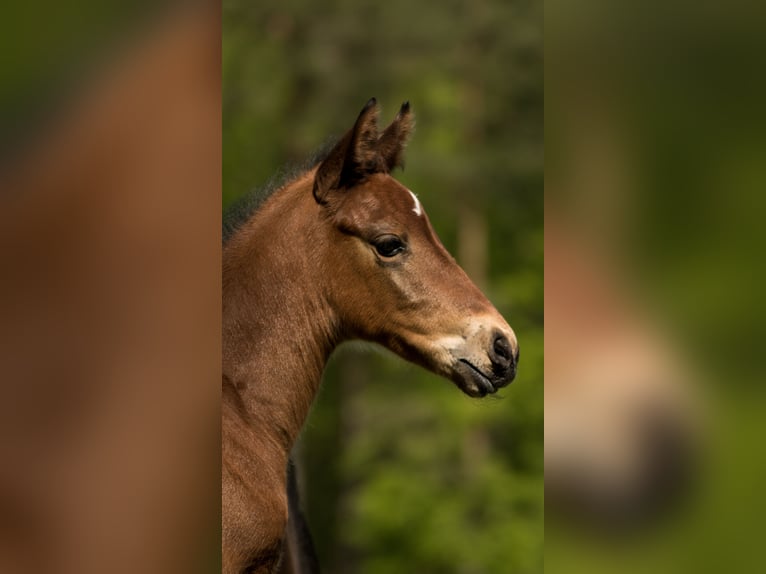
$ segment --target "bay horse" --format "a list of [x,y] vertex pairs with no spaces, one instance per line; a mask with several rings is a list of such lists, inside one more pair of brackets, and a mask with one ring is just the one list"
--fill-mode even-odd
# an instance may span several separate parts
[[289,454],[308,414],[329,355],[343,340],[358,339],[379,343],[401,357],[449,379],[470,397],[484,397],[509,384],[515,378],[519,347],[513,330],[440,243],[417,196],[391,176],[392,169],[402,165],[403,151],[415,121],[408,102],[404,102],[392,123],[380,133],[377,126],[379,107],[374,97],[364,106],[352,128],[314,165],[275,190],[225,239],[222,260],[222,562],[224,573],[274,573],[283,559],[288,513],[286,478]]
[[579,532],[585,524],[596,534],[630,535],[644,527],[656,525],[682,502],[685,494],[693,487],[701,421],[689,371],[671,337],[667,336],[660,321],[647,310],[614,262],[565,215],[561,206],[546,205],[545,256],[545,479],[546,511],[549,516],[574,522]]
[[[4,126],[18,126],[18,131],[0,129],[0,431],[0,573],[55,572],[59,574],[91,574],[120,571],[153,574],[208,572],[218,557],[218,430],[219,404],[215,386],[220,365],[220,270],[221,122],[221,8],[211,1],[137,6],[122,19],[92,20],[77,28],[77,47],[64,41],[50,66],[47,39],[41,37],[17,92],[11,83],[7,94],[25,94],[25,106],[3,116]],[[69,58],[88,53],[87,62]]]

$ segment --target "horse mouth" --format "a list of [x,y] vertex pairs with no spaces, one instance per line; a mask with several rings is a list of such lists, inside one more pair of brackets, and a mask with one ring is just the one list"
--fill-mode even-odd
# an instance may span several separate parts
[[[466,368],[461,368],[458,372],[461,376],[458,386],[468,395],[472,397],[476,397],[480,398],[493,393],[497,392],[498,388],[494,385],[488,376],[484,374],[481,370],[465,359],[459,359],[458,362],[466,366]],[[467,384],[467,380],[474,384],[471,385]]]

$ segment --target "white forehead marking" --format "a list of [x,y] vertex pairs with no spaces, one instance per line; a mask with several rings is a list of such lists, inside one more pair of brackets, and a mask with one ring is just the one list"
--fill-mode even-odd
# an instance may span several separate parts
[[418,198],[417,197],[412,191],[408,189],[407,191],[409,192],[413,199],[415,204],[413,211],[417,216],[421,216],[422,212],[421,205]]

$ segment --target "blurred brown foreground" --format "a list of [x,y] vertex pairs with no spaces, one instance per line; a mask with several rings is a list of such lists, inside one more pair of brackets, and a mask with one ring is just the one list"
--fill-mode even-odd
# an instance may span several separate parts
[[218,568],[219,474],[220,264],[221,131],[220,126],[220,8],[196,3],[164,8],[127,33],[121,42],[54,115],[4,159],[0,173],[0,366],[0,571],[78,573],[127,572],[158,573],[214,571]]

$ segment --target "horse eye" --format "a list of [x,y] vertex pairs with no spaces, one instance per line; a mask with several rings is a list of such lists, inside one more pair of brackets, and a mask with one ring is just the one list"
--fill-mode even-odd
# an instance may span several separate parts
[[372,242],[377,252],[380,256],[390,258],[404,251],[405,247],[404,243],[396,236],[383,236],[385,237],[377,238]]

